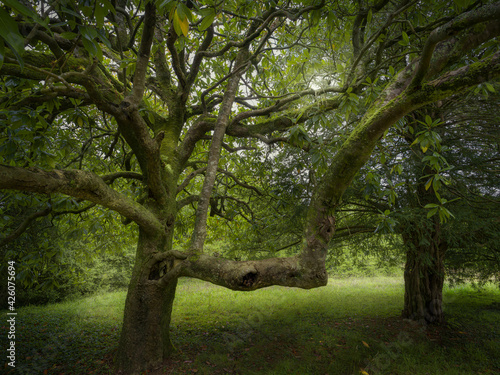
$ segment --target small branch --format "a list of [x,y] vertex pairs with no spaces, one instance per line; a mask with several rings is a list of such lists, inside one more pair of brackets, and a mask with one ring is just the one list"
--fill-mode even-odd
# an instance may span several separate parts
[[238,185],[246,189],[252,190],[256,192],[259,196],[262,196],[263,194],[259,189],[253,186],[252,186],[240,181],[234,174],[228,171],[218,168],[218,171],[229,177]]
[[[26,63],[24,65],[25,69],[26,68],[42,74],[53,79],[62,83],[66,86],[66,88],[72,91],[77,91],[77,89],[70,85],[63,77],[53,73]],[[14,63],[17,61],[8,57],[5,57],[5,61],[8,62]]]
[[184,180],[177,188],[177,194],[181,192],[183,190],[188,186],[190,181],[198,175],[203,173],[206,171],[207,167],[202,167],[204,168],[200,168],[190,173]]
[[187,78],[187,87],[191,87],[195,80],[199,72],[200,66],[203,59],[203,53],[210,47],[214,34],[214,30],[213,26],[209,26],[206,31],[206,35],[201,45],[195,55],[193,59],[193,63],[191,64],[191,68]]
[[95,203],[91,203],[90,205],[77,209],[73,210],[55,211],[52,212],[52,215],[55,216],[59,216],[69,214],[80,214],[87,211],[96,206],[96,204]]
[[126,171],[121,171],[123,172],[118,172],[106,175],[101,176],[102,180],[107,184],[109,185],[113,183],[116,179],[121,178],[132,179],[142,181],[144,181],[144,177],[142,174],[134,172]]
[[177,209],[178,211],[182,209],[182,208],[195,202],[198,202],[200,198],[200,196],[198,195],[191,195],[178,201],[177,202]]
[[179,82],[179,86],[183,88],[186,87],[186,72],[182,70],[182,66],[181,64],[179,55],[175,46],[175,42],[177,39],[177,35],[174,30],[173,24],[170,29],[168,38],[167,39],[167,46],[169,51],[171,55],[172,67],[174,71]]
[[150,56],[151,46],[153,41],[156,18],[156,5],[152,2],[147,2],[145,8],[145,16],[142,37],[135,69],[132,93],[133,102],[137,104],[141,101],[144,94],[146,79],[146,75]]
[[416,72],[410,86],[419,87],[427,74],[436,45],[443,40],[448,39],[464,30],[476,24],[487,21],[500,19],[500,2],[489,4],[482,7],[462,14],[452,20],[444,25],[433,30],[429,36],[423,49]]
[[25,218],[23,221],[12,233],[0,240],[0,247],[8,243],[13,241],[23,234],[32,222],[41,217],[47,216],[52,212],[52,207],[50,206],[42,210],[34,213]]

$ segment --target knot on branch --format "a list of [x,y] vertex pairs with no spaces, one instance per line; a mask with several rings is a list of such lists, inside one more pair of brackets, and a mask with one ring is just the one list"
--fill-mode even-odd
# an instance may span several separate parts
[[134,103],[131,99],[127,98],[125,98],[120,104],[120,108],[126,115],[129,119],[131,118],[131,114],[136,110],[138,109],[137,104]]
[[258,272],[256,271],[251,271],[249,272],[243,276],[240,286],[247,288],[252,288],[256,282],[258,277]]
[[155,137],[155,141],[159,146],[165,137],[165,133],[164,131],[160,131]]
[[148,277],[149,280],[160,280],[164,276],[174,269],[177,265],[187,258],[187,255],[177,250],[172,250],[165,253],[156,254],[153,258],[150,263],[150,269]]
[[335,231],[335,218],[332,216],[327,216],[323,218],[319,224],[319,229],[318,233],[326,243],[328,243],[332,237]]

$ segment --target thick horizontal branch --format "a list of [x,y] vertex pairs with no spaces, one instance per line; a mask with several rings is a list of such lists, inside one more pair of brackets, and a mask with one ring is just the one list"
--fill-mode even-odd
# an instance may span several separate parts
[[245,119],[253,117],[264,116],[270,115],[270,114],[282,111],[286,105],[298,100],[306,96],[314,96],[316,97],[328,93],[342,93],[346,91],[346,89],[339,87],[330,87],[322,89],[316,90],[312,89],[306,90],[292,94],[288,95],[284,98],[278,99],[274,105],[269,107],[256,109],[242,112],[238,114],[232,119],[232,123],[238,123]]
[[179,276],[184,276],[197,278],[203,280],[234,290],[245,291],[249,291],[274,285],[277,285],[309,289],[326,285],[328,277],[323,264],[316,267],[310,268],[302,264],[301,256],[285,258],[271,258],[262,260],[250,261],[236,261],[205,255],[191,256],[181,264]]
[[36,193],[47,194],[59,193],[78,198],[84,199],[115,211],[135,222],[148,233],[157,233],[162,230],[162,225],[153,214],[140,204],[110,188],[103,179],[93,173],[79,170],[59,170],[47,171],[36,168],[23,168],[0,165],[0,189],[4,189],[34,192]]

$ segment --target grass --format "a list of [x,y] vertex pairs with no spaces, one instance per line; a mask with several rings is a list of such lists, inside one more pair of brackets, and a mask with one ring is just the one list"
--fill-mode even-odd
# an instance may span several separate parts
[[[424,327],[398,318],[402,309],[404,288],[401,278],[387,277],[332,279],[327,287],[307,291],[281,287],[273,287],[249,293],[231,291],[196,280],[181,280],[174,307],[171,331],[177,353],[154,374],[373,374],[491,374],[500,372],[500,291],[492,285],[478,291],[467,285],[445,290],[444,299],[448,325]],[[125,296],[125,292],[115,292],[53,305],[18,308],[16,335],[17,374],[111,374],[112,358],[117,346]],[[5,337],[2,333],[1,341],[4,348]]]

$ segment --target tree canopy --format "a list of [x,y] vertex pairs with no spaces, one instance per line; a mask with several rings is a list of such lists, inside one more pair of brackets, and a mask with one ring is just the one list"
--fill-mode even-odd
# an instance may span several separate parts
[[[303,1],[176,1],[170,0],[48,1],[4,0],[0,11],[1,115],[0,189],[37,193],[38,203],[30,219],[83,212],[95,205],[119,214],[124,225],[135,223],[139,230],[136,259],[127,299],[117,364],[121,370],[131,372],[155,366],[172,352],[168,326],[178,277],[194,277],[237,290],[248,291],[272,285],[311,288],[326,285],[325,261],[329,242],[335,232],[336,211],[342,196],[386,132],[403,117],[424,106],[497,78],[500,73],[498,42],[500,2],[361,1],[357,2]],[[258,213],[265,213],[276,198],[266,190],[278,174],[266,161],[300,163],[293,169],[296,183],[308,187],[299,204],[304,207],[302,233],[296,255],[239,261],[203,252],[210,212],[220,220],[241,219],[259,226]],[[189,242],[177,240],[180,233],[189,233]]]

